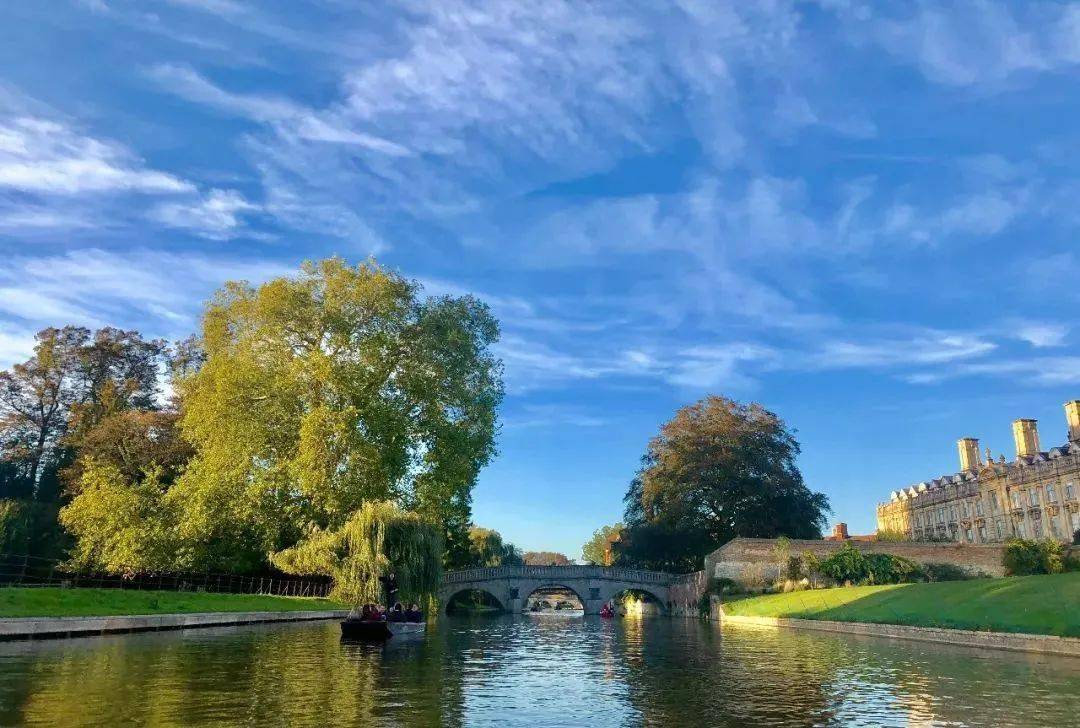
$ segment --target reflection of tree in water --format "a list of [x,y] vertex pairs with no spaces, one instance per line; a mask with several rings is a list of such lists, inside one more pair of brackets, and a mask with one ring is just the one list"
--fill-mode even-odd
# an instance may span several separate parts
[[[240,717],[255,724],[284,725],[369,725],[379,723],[420,725],[455,724],[454,716],[442,716],[441,690],[454,692],[449,680],[440,680],[438,656],[395,654],[397,647],[340,644],[337,624],[318,629],[307,627],[246,628],[233,635],[198,633],[97,638],[65,643],[66,648],[28,652],[16,686],[7,672],[0,688],[0,723],[73,726],[93,724],[202,725],[229,723]],[[408,701],[387,699],[401,686],[408,687]],[[417,642],[418,649],[439,651],[439,643]]]

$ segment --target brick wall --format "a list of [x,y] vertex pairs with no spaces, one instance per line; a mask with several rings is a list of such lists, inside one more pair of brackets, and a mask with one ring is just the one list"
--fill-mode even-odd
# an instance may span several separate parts
[[[886,553],[910,559],[919,563],[940,563],[956,565],[973,573],[981,572],[994,576],[1003,576],[1002,557],[1005,546],[998,544],[975,545],[952,543],[847,541],[854,547],[865,552]],[[771,581],[777,577],[777,567],[773,553],[776,539],[736,538],[705,558],[705,572],[709,578],[726,577],[745,584],[753,581],[758,574]],[[824,558],[841,548],[845,542],[817,540],[791,540],[791,555],[800,555],[809,550],[820,558]]]

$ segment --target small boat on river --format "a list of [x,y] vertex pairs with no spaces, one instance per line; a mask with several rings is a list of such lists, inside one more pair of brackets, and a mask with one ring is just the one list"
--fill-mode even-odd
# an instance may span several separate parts
[[426,629],[426,622],[392,622],[384,620],[368,620],[357,618],[347,618],[340,623],[343,640],[383,641],[398,636],[423,635]]

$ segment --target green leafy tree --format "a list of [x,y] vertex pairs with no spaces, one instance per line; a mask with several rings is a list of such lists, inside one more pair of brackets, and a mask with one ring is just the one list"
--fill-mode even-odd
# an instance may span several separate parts
[[794,436],[781,419],[758,404],[744,405],[723,397],[711,396],[679,410],[650,443],[642,465],[626,494],[627,552],[634,560],[635,542],[652,542],[652,553],[635,557],[644,565],[679,564],[700,568],[700,558],[734,537],[762,537],[819,538],[829,510],[827,496],[807,489],[795,462],[800,450]]
[[179,531],[189,566],[233,569],[256,566],[269,554],[294,544],[313,527],[336,532],[367,502],[391,500],[441,526],[452,551],[467,550],[472,490],[478,473],[493,455],[497,407],[502,398],[501,365],[489,349],[498,336],[498,326],[485,305],[470,296],[421,299],[418,285],[369,262],[354,268],[337,258],[305,264],[298,277],[275,279],[255,288],[243,283],[228,283],[216,296],[205,313],[196,366],[187,366],[175,384],[182,401],[181,430],[197,451],[168,497],[179,502]]
[[566,555],[559,552],[543,551],[527,551],[522,556],[525,565],[534,566],[568,566],[573,563]]
[[582,547],[582,556],[585,561],[591,564],[603,566],[611,566],[616,552],[612,545],[619,536],[623,529],[623,523],[617,523],[609,526],[603,526],[595,531],[590,539]]
[[462,565],[466,567],[492,567],[521,565],[523,562],[521,553],[514,545],[504,541],[500,533],[494,530],[472,525],[468,531],[468,536],[470,545],[468,562]]
[[373,501],[365,503],[340,527],[332,529],[313,528],[301,542],[272,556],[273,564],[287,573],[302,574],[323,574],[333,577],[334,588],[331,597],[355,608],[364,603],[381,603],[385,599],[380,578],[393,574],[399,589],[397,600],[432,605],[442,580],[443,535],[441,525],[426,520],[416,513],[403,511],[392,501]]

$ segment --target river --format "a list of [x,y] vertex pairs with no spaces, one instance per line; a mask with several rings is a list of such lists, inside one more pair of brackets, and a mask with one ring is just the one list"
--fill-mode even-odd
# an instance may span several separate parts
[[336,623],[300,623],[0,644],[0,725],[82,726],[145,725],[369,726],[637,726],[904,725],[1057,726],[1080,725],[1080,661],[865,637],[718,625],[683,619],[604,620],[560,614],[444,619],[424,638],[373,645],[341,644]]

